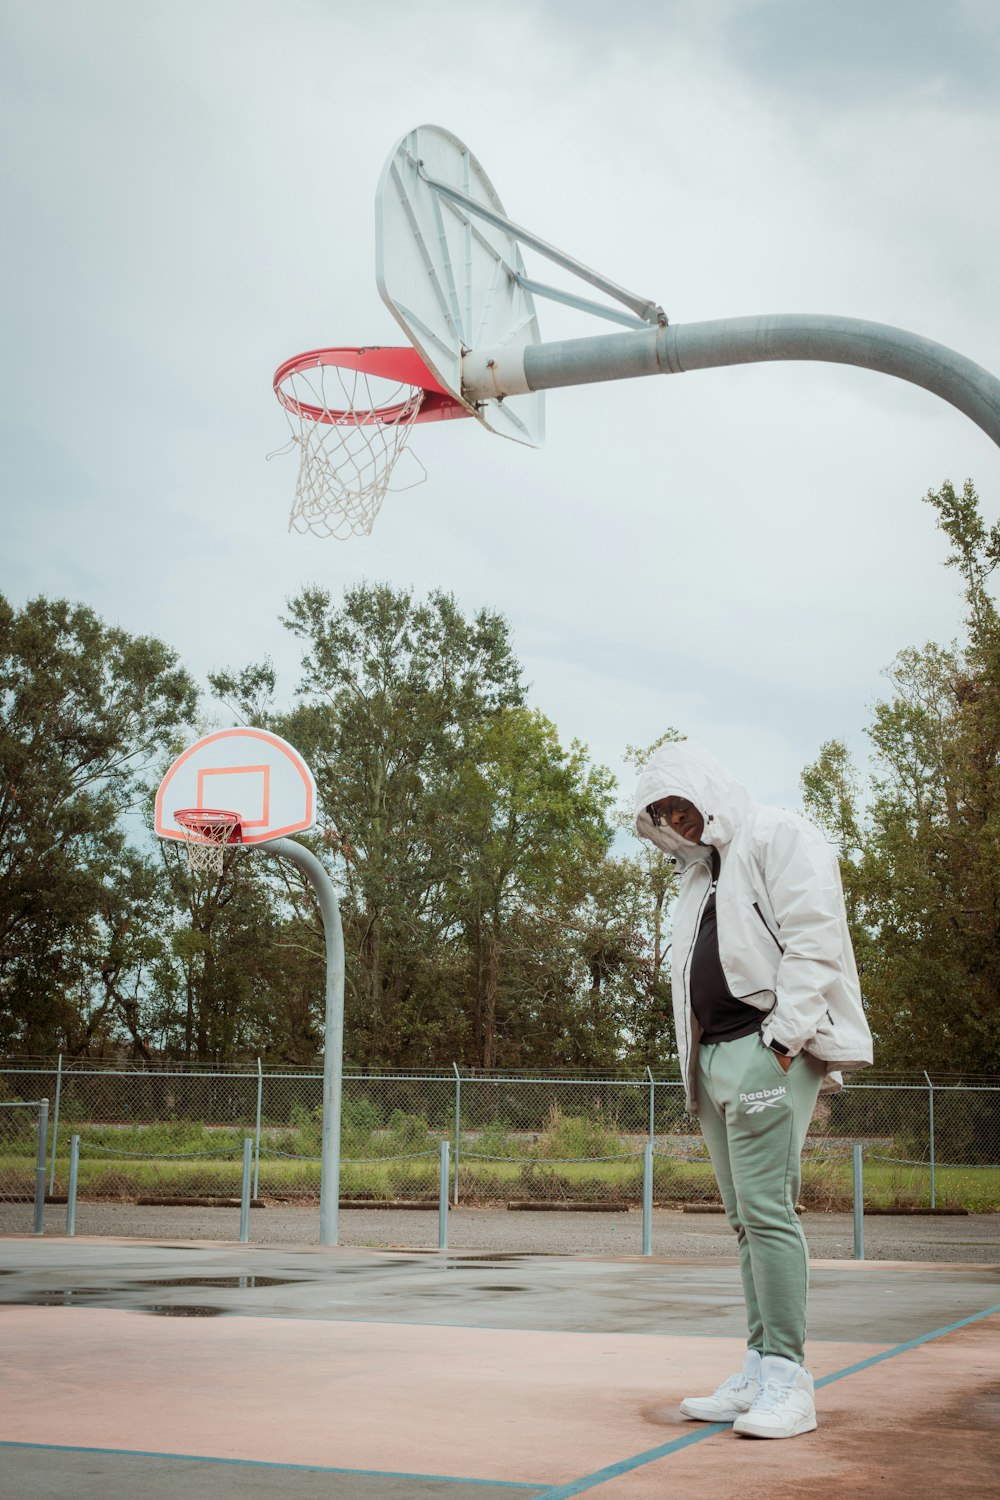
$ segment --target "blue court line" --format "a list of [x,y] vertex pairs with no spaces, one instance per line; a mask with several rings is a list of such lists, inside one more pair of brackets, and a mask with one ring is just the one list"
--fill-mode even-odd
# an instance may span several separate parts
[[135,1457],[146,1457],[179,1461],[240,1466],[282,1471],[303,1471],[356,1476],[390,1478],[486,1486],[505,1489],[540,1491],[545,1481],[532,1483],[438,1475],[316,1465],[142,1450],[0,1440],[0,1449],[28,1449],[70,1453],[74,1452]]
[[815,1382],[816,1387],[822,1387],[897,1355],[903,1353],[995,1314],[1000,1313],[1000,1303],[992,1307],[934,1331],[902,1344],[821,1378]]
[[[577,1495],[715,1435],[730,1430],[731,1424],[714,1423],[701,1426],[699,1430],[606,1467],[573,1481],[544,1490],[536,1500],[568,1500]],[[1000,1303],[983,1311],[865,1359],[816,1381],[816,1387],[824,1386],[1000,1312]]]

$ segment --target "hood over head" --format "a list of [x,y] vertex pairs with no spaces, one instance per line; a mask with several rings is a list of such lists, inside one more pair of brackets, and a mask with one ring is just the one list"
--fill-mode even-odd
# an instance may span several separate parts
[[705,821],[702,844],[721,847],[729,842],[753,804],[748,792],[715,758],[706,748],[694,741],[686,740],[666,744],[656,751],[640,775],[634,801],[637,832],[683,865],[705,856],[705,852],[666,827],[656,828],[646,809],[648,805],[668,796],[682,797],[693,803]]

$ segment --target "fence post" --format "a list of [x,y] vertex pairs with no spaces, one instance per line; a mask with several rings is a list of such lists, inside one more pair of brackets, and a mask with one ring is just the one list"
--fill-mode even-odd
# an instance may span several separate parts
[[34,1235],[44,1234],[44,1216],[46,1181],[49,1102],[46,1098],[39,1101],[39,1108],[35,1176],[35,1196]]
[[443,1139],[440,1143],[439,1198],[438,1249],[443,1250],[447,1249],[448,1229],[447,1225],[449,1206],[449,1142]]
[[253,1137],[245,1136],[243,1146],[243,1160],[241,1194],[240,1243],[249,1243],[249,1225],[251,1194],[251,1175],[253,1144]]
[[460,1107],[461,1077],[457,1066],[453,1061],[453,1068],[455,1076],[455,1114],[454,1137],[454,1204],[457,1208],[459,1202],[459,1164],[460,1142]]
[[257,1071],[258,1075],[257,1088],[256,1115],[254,1155],[253,1198],[259,1197],[259,1165],[262,1101],[262,1077],[261,1058],[257,1057]]
[[652,1256],[652,1209],[653,1187],[653,1147],[651,1139],[644,1144],[643,1153],[643,1195],[642,1218],[642,1255]]
[[648,1134],[651,1144],[655,1139],[655,1082],[649,1066],[646,1066],[646,1073],[649,1080],[650,1093],[649,1104],[649,1121]]
[[929,1092],[929,1124],[930,1206],[932,1210],[936,1207],[935,1158],[934,1117],[934,1087],[925,1069],[924,1076],[927,1081]]
[[864,1260],[864,1221],[862,1144],[855,1142],[852,1147],[853,1165],[853,1209],[854,1231],[854,1260]]
[[66,1228],[65,1232],[68,1237],[75,1236],[75,1228],[80,1139],[78,1134],[71,1135],[70,1150],[69,1177],[67,1199]]
[[51,1156],[48,1191],[50,1198],[54,1191],[54,1179],[56,1164],[56,1156],[59,1122],[62,1071],[63,1058],[61,1052],[58,1056],[56,1086],[53,1117]]

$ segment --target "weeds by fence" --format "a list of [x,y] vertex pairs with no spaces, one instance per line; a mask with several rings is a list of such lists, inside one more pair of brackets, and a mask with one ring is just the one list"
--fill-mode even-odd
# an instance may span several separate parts
[[[436,1199],[438,1188],[438,1147],[442,1138],[452,1145],[452,1201],[467,1205],[521,1201],[641,1202],[643,1144],[653,1142],[653,1198],[662,1205],[717,1202],[716,1186],[697,1124],[686,1115],[682,1089],[677,1079],[489,1076],[463,1074],[455,1067],[450,1074],[350,1073],[344,1077],[341,1197],[351,1201]],[[231,1201],[239,1197],[244,1136],[254,1138],[254,1196],[267,1202],[313,1202],[319,1193],[322,1079],[320,1073],[171,1071],[11,1064],[0,1065],[0,1103],[50,1096],[55,1102],[49,1134],[49,1189],[56,1198],[66,1193],[71,1133],[80,1135],[79,1194],[81,1201]],[[855,1141],[865,1146],[866,1200],[873,1206],[963,1206],[978,1212],[1000,1209],[1000,1081],[935,1083],[926,1079],[857,1083],[817,1104],[804,1159],[802,1202],[807,1208],[849,1208],[851,1201],[851,1152]],[[33,1139],[0,1123],[0,1197],[23,1195],[32,1171]]]
[[16,1229],[22,1232],[42,1233],[44,1214],[46,1161],[50,1147],[48,1099],[7,1098],[0,1096],[0,1203],[17,1205],[11,1221]]

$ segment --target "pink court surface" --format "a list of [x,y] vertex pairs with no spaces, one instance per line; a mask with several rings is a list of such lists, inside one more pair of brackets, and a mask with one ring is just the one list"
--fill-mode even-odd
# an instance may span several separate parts
[[508,1255],[11,1236],[0,1241],[0,1494],[26,1500],[44,1497],[183,1499],[369,1500],[519,1496],[558,1500],[590,1492],[604,1500],[670,1496],[782,1500],[819,1490],[876,1497],[1000,1496],[1000,1268],[992,1265],[813,1261],[808,1360],[817,1381],[818,1431],[782,1443],[740,1439],[722,1427],[684,1422],[677,1407],[684,1394],[710,1390],[741,1360],[741,1302],[736,1264],[664,1258]]

